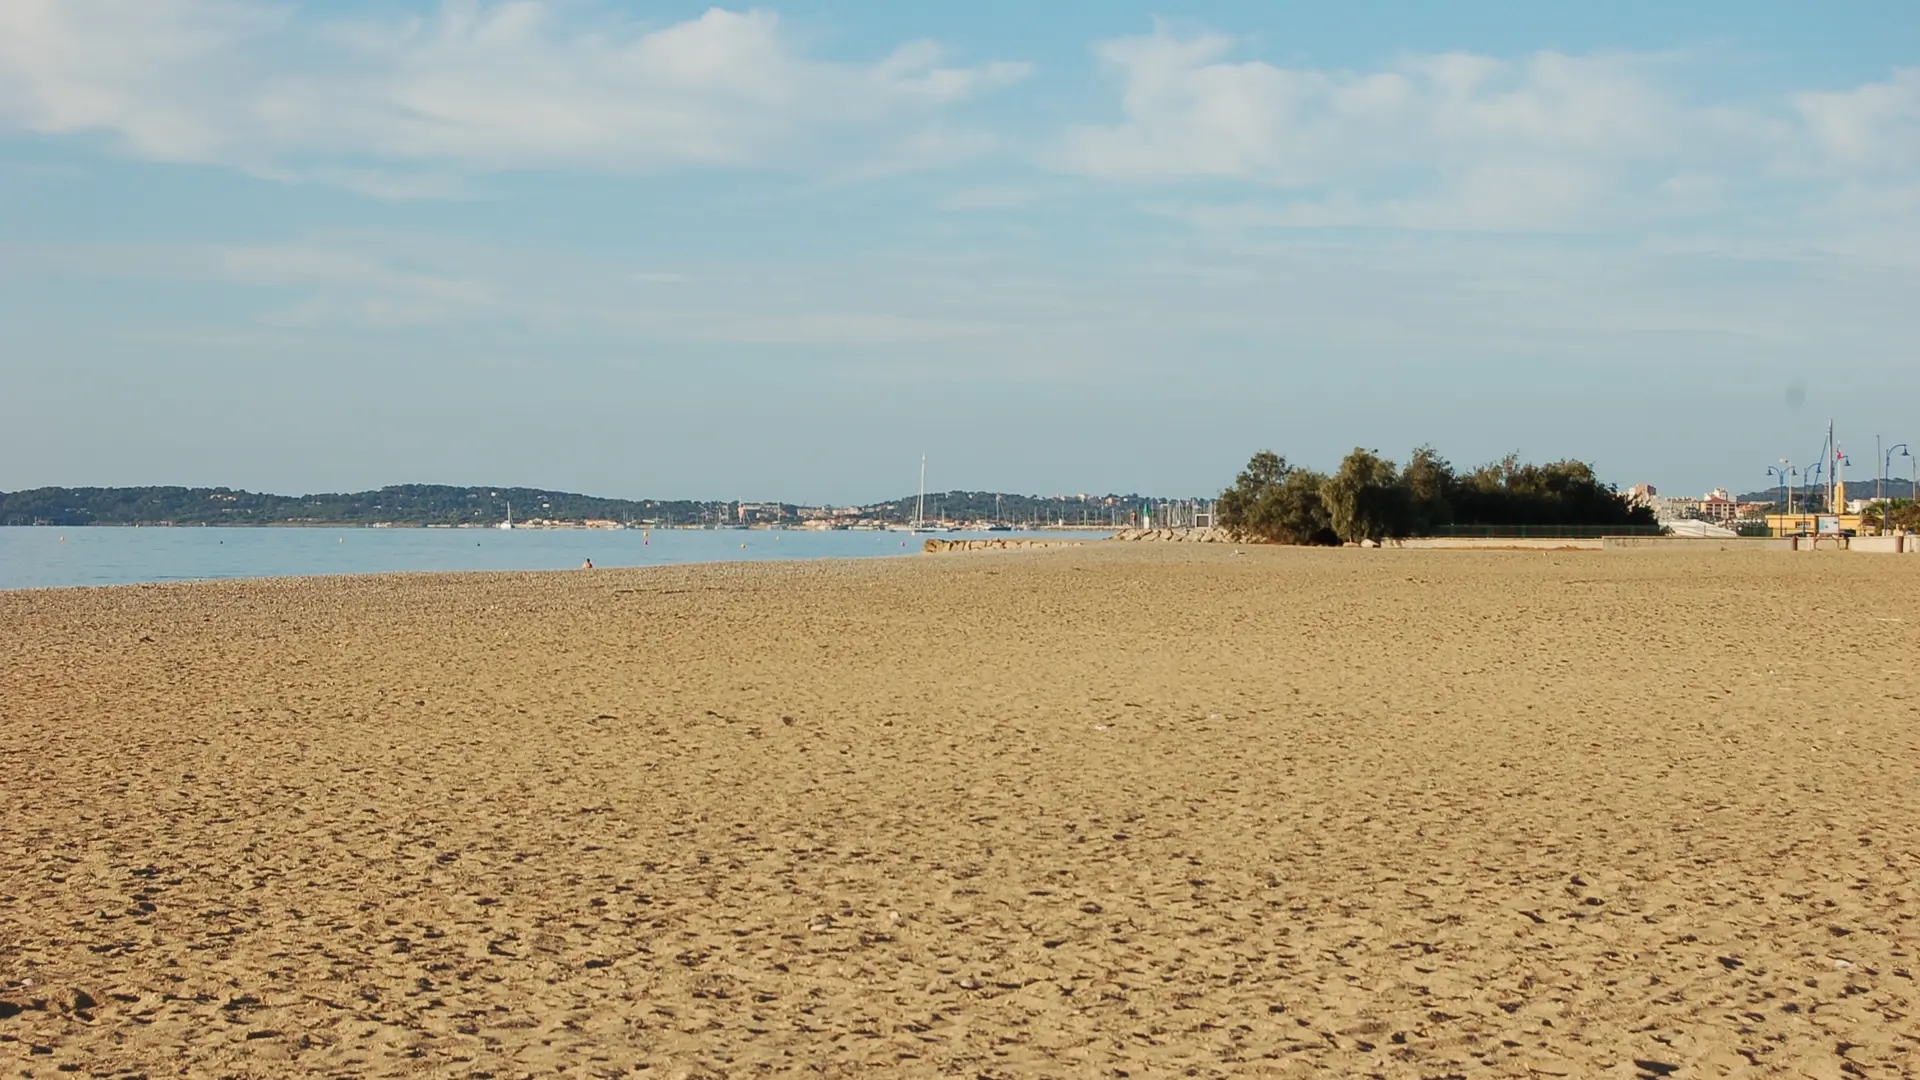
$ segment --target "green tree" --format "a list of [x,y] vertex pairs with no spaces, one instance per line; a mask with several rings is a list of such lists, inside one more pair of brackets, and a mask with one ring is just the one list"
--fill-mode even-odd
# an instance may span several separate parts
[[1268,450],[1254,456],[1233,487],[1222,494],[1218,507],[1223,525],[1256,537],[1290,543],[1320,543],[1428,534],[1443,526],[1656,526],[1652,508],[1632,505],[1611,486],[1601,482],[1590,464],[1570,459],[1535,466],[1512,455],[1461,474],[1430,446],[1416,448],[1403,470],[1368,450],[1355,449],[1331,478],[1294,466]]
[[1261,517],[1264,504],[1280,486],[1290,468],[1284,459],[1269,451],[1261,451],[1253,456],[1232,487],[1224,490],[1216,502],[1216,512],[1223,527],[1234,532],[1255,534],[1256,520]]
[[1407,491],[1401,484],[1395,464],[1372,451],[1356,448],[1342,462],[1338,471],[1323,483],[1321,493],[1334,531],[1344,541],[1380,540],[1389,536],[1405,536],[1407,531]]
[[1631,506],[1613,487],[1601,483],[1589,464],[1571,459],[1540,465],[1522,463],[1516,455],[1509,455],[1501,461],[1484,465],[1463,476],[1451,488],[1450,497],[1456,522],[1463,524],[1509,525],[1649,525],[1657,524],[1652,508]]
[[1321,474],[1289,465],[1285,459],[1267,450],[1254,455],[1233,486],[1222,493],[1216,506],[1222,527],[1263,541],[1293,544],[1321,544],[1338,543],[1320,491],[1326,479]]
[[1451,464],[1429,445],[1415,449],[1401,472],[1400,483],[1406,493],[1407,535],[1431,535],[1437,528],[1452,524],[1454,519],[1450,493],[1456,481]]
[[1877,530],[1883,533],[1902,528],[1912,531],[1920,528],[1920,507],[1910,500],[1893,499],[1885,503],[1870,503],[1861,513],[1862,527]]

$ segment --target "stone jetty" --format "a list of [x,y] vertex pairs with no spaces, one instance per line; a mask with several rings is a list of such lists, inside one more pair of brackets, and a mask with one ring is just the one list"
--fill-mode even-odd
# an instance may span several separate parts
[[922,549],[924,553],[988,550],[1016,550],[1083,546],[1087,541],[1082,539],[997,538],[953,539],[930,538],[925,541]]
[[1128,528],[1115,533],[1110,539],[1116,541],[1151,541],[1213,543],[1248,543],[1248,539],[1228,530],[1219,528],[1177,529],[1150,529]]
[[[947,539],[930,538],[922,545],[925,553],[986,550],[1007,550],[1082,546],[1090,541],[1079,538],[1001,538]],[[1145,541],[1211,543],[1245,543],[1246,539],[1223,529],[1149,529],[1127,528],[1106,537],[1104,542],[1134,542]]]

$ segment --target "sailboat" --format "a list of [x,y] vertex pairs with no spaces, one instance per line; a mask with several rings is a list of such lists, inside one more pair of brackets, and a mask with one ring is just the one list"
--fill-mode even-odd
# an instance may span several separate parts
[[941,524],[928,525],[924,513],[926,489],[926,458],[923,453],[921,464],[920,483],[918,499],[916,506],[915,523],[909,531],[915,533],[935,533],[949,531]]
[[915,519],[915,531],[925,531],[924,505],[925,497],[926,456],[923,454],[920,466],[920,476],[919,491]]
[[498,528],[504,530],[512,530],[513,526],[511,511],[511,504],[509,500],[506,505],[506,520],[499,524]]
[[993,521],[985,525],[985,531],[1010,531],[1011,527],[1004,521],[1001,510],[1002,496],[996,492],[995,499],[995,509]]
[[926,526],[924,517],[926,457],[922,455],[919,492],[915,514],[912,521],[905,525],[894,525],[887,527],[893,531],[905,531],[910,534],[939,531]]

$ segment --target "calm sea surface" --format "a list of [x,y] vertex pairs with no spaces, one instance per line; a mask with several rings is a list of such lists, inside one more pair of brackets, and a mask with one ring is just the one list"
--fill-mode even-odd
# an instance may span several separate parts
[[[0,589],[104,585],[200,579],[422,571],[569,569],[590,558],[598,568],[684,563],[896,556],[919,552],[923,538],[895,532],[770,530],[530,530],[386,528],[252,528],[0,527]],[[946,537],[1035,535],[1003,532],[939,534]]]

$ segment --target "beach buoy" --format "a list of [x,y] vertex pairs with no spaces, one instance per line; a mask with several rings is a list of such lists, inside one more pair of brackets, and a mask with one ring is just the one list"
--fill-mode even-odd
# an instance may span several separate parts
[[746,543],[742,543],[740,546],[741,549],[745,549],[748,545]]

